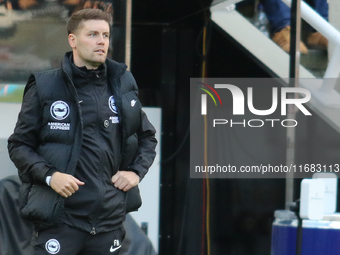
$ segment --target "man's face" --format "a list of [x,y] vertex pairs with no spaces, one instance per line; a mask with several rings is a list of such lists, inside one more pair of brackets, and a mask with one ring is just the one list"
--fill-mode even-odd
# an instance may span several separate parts
[[75,65],[79,67],[85,66],[89,69],[95,69],[103,63],[105,62],[108,53],[110,30],[109,25],[106,21],[102,20],[89,20],[81,22],[78,29],[74,33],[69,35],[69,43],[73,50],[73,54],[74,60]]

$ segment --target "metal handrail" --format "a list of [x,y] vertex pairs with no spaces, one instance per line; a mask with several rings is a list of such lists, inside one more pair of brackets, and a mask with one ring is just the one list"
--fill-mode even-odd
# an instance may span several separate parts
[[[335,44],[335,49],[331,57],[327,68],[325,74],[323,78],[338,78],[340,73],[340,32],[326,20],[308,5],[303,1],[301,1],[301,17],[330,41]],[[330,91],[334,89],[335,83],[323,82],[321,90],[325,91]],[[290,7],[292,0],[281,0]]]

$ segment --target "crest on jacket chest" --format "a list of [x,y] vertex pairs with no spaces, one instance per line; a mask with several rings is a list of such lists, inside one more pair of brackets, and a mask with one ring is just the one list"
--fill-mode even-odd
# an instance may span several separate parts
[[109,106],[112,112],[116,114],[118,113],[117,108],[115,102],[115,100],[113,96],[114,95],[110,96],[109,100],[108,104],[109,102]]
[[[70,108],[68,104],[65,102],[60,100],[53,102],[50,108],[50,113],[52,117],[56,120],[60,121],[65,119],[69,116],[70,112]],[[48,122],[48,124],[50,127],[50,129],[59,130],[70,130],[70,123],[52,122]]]
[[55,102],[51,105],[50,112],[53,118],[57,120],[62,120],[68,117],[68,116],[70,112],[70,108],[66,102],[60,100]]
[[113,124],[115,124],[119,123],[118,113],[115,101],[113,94],[112,97],[111,95],[108,102],[109,106],[109,107],[114,114],[114,116],[110,116],[110,118],[109,118]]

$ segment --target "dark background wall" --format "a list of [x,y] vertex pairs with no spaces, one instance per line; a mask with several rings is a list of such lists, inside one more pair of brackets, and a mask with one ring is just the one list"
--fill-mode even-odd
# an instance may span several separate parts
[[[142,102],[148,106],[161,106],[163,113],[162,147],[161,202],[160,235],[160,254],[205,254],[207,246],[206,208],[207,206],[204,180],[189,179],[189,78],[201,76],[202,61],[206,60],[208,77],[269,77],[248,54],[209,21],[209,11],[205,8],[210,5],[209,1],[133,1],[132,57],[131,69],[139,85]],[[212,254],[270,254],[270,229],[274,209],[284,208],[284,180],[210,180],[210,237]],[[228,153],[235,153],[249,157],[238,145],[243,143],[247,144],[249,138],[240,133],[237,138],[231,133],[232,145],[228,149]],[[208,55],[202,57],[203,26],[207,24],[207,37]],[[278,147],[280,160],[284,160],[284,132],[281,136],[281,146]],[[268,197],[268,190],[275,190]]]
[[[273,220],[274,210],[285,208],[285,179],[211,179],[209,183],[210,191],[209,204],[210,216],[207,221],[207,182],[203,180],[189,178],[189,78],[202,76],[202,62],[206,61],[207,68],[206,77],[271,77],[269,71],[256,60],[236,42],[209,20],[209,9],[210,1],[189,0],[185,1],[133,1],[132,59],[131,69],[139,85],[142,102],[147,106],[158,106],[162,108],[162,150],[160,244],[160,255],[172,254],[207,254],[207,247],[209,243],[210,254],[265,255],[270,254],[271,236],[271,224]],[[340,140],[340,135],[313,112],[313,120],[298,115],[299,126],[297,133],[297,164],[312,162],[324,163],[337,162]],[[230,133],[229,143],[226,147],[226,155],[232,160],[252,160],[256,162],[263,160],[270,160],[284,164],[286,156],[286,130],[282,128],[268,130],[263,129],[265,139],[256,139],[248,129]],[[203,28],[207,25],[207,55],[202,57],[203,41]],[[258,101],[269,106],[270,90],[264,90]],[[299,197],[299,184],[301,180],[296,180],[295,198]],[[209,228],[207,234],[207,224],[209,220]],[[266,146],[267,150],[260,150]]]

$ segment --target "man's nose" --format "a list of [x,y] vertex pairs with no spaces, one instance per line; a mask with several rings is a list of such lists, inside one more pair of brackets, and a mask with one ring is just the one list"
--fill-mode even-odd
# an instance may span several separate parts
[[100,44],[104,45],[105,44],[105,40],[104,35],[100,35],[99,37],[98,44]]

